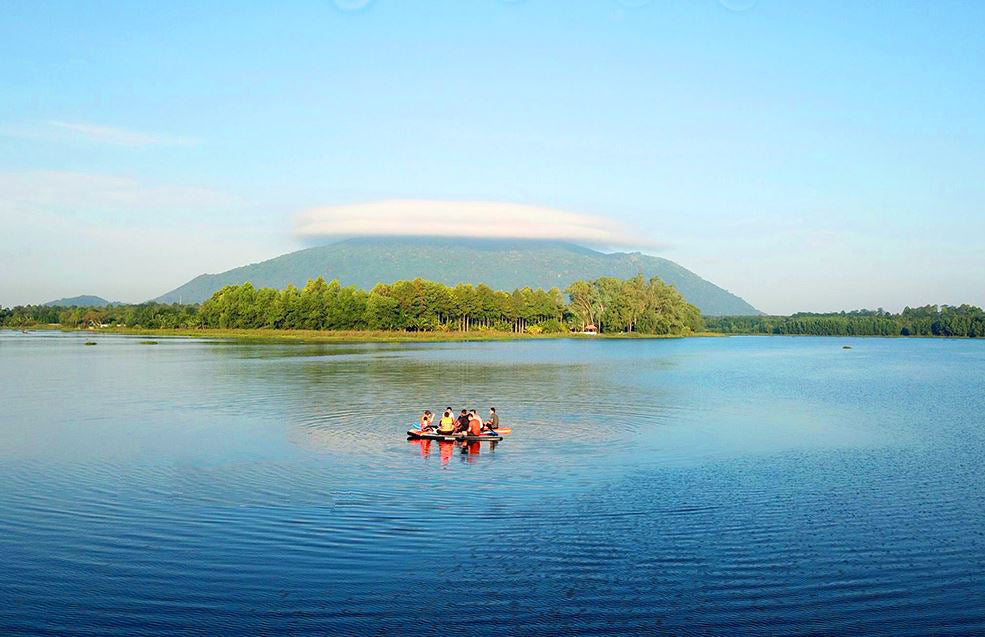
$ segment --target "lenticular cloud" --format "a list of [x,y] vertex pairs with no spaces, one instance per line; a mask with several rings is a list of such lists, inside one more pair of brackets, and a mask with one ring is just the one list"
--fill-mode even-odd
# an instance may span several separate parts
[[509,203],[469,201],[413,200],[390,200],[358,204],[320,207],[303,212],[297,219],[297,233],[307,237],[332,236],[429,236],[491,238],[554,239],[601,245],[626,246],[647,243],[629,235],[618,224],[606,218],[541,207]]

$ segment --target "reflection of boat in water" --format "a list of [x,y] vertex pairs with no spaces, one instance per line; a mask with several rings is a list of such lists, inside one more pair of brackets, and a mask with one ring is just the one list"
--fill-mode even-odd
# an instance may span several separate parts
[[444,441],[439,443],[439,450],[442,466],[447,465],[450,461],[454,451],[455,443]]
[[492,431],[484,431],[481,435],[451,434],[442,434],[432,430],[423,431],[417,427],[407,430],[408,441],[412,444],[419,445],[422,457],[427,458],[430,454],[430,444],[433,440],[438,442],[440,459],[443,466],[448,464],[456,446],[459,446],[464,461],[471,463],[478,459],[483,442],[488,442],[490,453],[496,446],[503,438],[500,431],[504,434],[512,433],[512,429],[508,428]]
[[[438,440],[439,457],[443,466],[448,465],[457,446],[464,460],[471,464],[477,459],[481,451],[483,441],[477,440],[468,441],[460,440]],[[409,437],[407,442],[418,447],[421,457],[427,459],[432,455],[432,445],[435,441],[427,438]],[[493,451],[498,444],[498,440],[490,440],[489,445],[489,452]]]
[[432,441],[427,439],[409,439],[409,442],[419,447],[421,458],[428,458],[431,454],[431,449]]
[[[481,449],[481,444],[477,441],[462,444],[461,453],[467,457],[467,462],[471,463],[475,461],[480,453]],[[495,441],[490,444],[495,445]]]
[[[437,441],[439,451],[439,455],[442,465],[448,465],[453,455],[456,446],[456,442],[450,441]],[[433,440],[424,438],[408,438],[409,443],[419,447],[421,457],[427,459],[431,456]]]

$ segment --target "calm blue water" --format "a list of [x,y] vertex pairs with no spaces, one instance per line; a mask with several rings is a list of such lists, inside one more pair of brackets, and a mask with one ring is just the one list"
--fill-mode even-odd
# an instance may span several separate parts
[[[572,341],[407,345],[270,345],[171,339],[143,346],[138,338],[77,334],[0,332],[0,634],[9,635],[268,634],[612,635],[985,634],[985,342],[781,337],[639,341]],[[515,433],[498,446],[469,449],[407,442],[403,433],[423,408],[496,407]]]

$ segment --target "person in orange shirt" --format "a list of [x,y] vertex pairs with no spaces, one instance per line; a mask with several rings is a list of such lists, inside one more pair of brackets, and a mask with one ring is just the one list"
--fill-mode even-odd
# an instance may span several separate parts
[[482,434],[482,421],[478,416],[476,410],[471,410],[468,415],[469,415],[468,427],[466,431],[467,435],[478,436]]
[[423,414],[420,420],[420,429],[423,433],[429,431],[433,429],[433,424],[434,416],[430,410],[426,410]]

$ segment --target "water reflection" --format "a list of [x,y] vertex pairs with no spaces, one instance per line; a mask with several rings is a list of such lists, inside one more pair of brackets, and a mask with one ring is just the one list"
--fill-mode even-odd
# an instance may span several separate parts
[[[187,634],[195,632],[234,634],[648,634],[985,634],[985,542],[978,529],[985,512],[984,453],[985,343],[864,339],[722,339],[640,342],[538,342],[404,346],[236,344],[164,339],[153,349],[130,339],[99,335],[99,347],[84,348],[76,335],[0,335],[0,545],[1,633],[7,634]],[[501,443],[407,442],[405,432],[421,411],[447,405],[496,406],[512,434]],[[420,549],[451,535],[457,549],[441,554]],[[407,604],[407,593],[434,591],[427,604]]]
[[454,441],[439,441],[412,439],[407,441],[409,445],[417,450],[417,454],[426,461],[431,458],[433,444],[438,446],[440,462],[443,467],[447,467],[457,451],[466,464],[476,463],[482,451],[482,447],[486,445],[488,457],[493,454],[500,441]]

